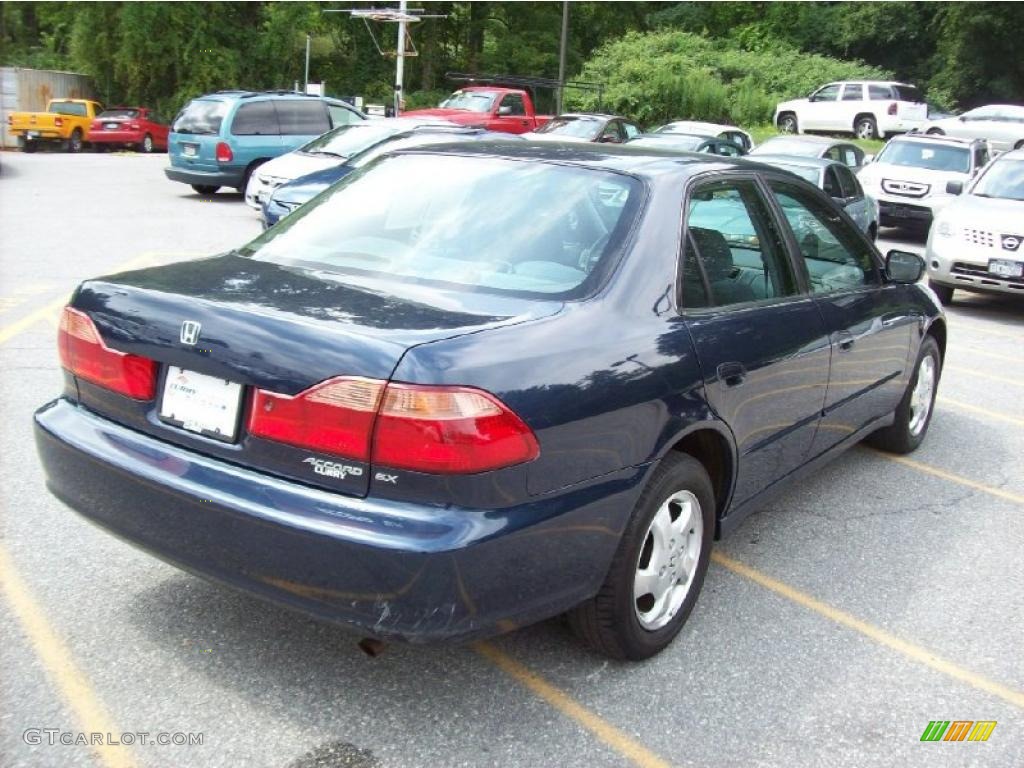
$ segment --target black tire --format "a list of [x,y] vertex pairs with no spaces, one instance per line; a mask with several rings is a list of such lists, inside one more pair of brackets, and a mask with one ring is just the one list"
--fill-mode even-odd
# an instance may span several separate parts
[[874,118],[870,116],[861,116],[854,122],[854,133],[857,138],[862,139],[875,139],[879,138],[877,124]]
[[208,185],[191,185],[194,191],[201,195],[211,195],[215,193],[219,190],[220,186]]
[[[688,454],[672,452],[656,468],[639,498],[625,530],[603,585],[597,595],[573,609],[568,615],[569,623],[575,634],[597,651],[616,659],[642,660],[657,654],[673,640],[686,621],[696,602],[708,567],[715,525],[715,502],[712,484],[703,466]],[[664,626],[651,630],[643,628],[637,615],[637,601],[634,597],[634,579],[648,536],[648,529],[663,503],[678,491],[690,491],[699,503],[702,526],[699,553],[689,589],[682,603]]]
[[929,286],[944,307],[953,304],[954,289],[953,287],[929,282]]
[[926,135],[945,135],[945,133],[942,129],[938,128],[931,128],[926,131]]
[[246,169],[243,175],[241,186],[235,189],[238,192],[244,195],[252,174],[263,164],[268,160],[258,160],[252,162]]
[[72,132],[67,143],[67,151],[70,153],[80,153],[84,146],[83,135],[81,129],[75,128]]
[[21,151],[25,153],[35,153],[38,147],[36,141],[25,140],[21,145]]
[[151,135],[147,133],[144,137],[142,142],[138,146],[138,151],[147,154],[154,152],[155,147],[153,139]]
[[798,123],[795,113],[781,113],[777,120],[777,128],[780,133],[787,134],[794,134],[798,133]]
[[[935,398],[941,376],[942,360],[938,343],[933,336],[929,335],[923,339],[915,366],[913,376],[902,399],[895,412],[895,420],[893,424],[875,432],[868,439],[869,444],[886,451],[899,454],[911,453],[918,448],[926,436],[934,410]],[[923,425],[916,432],[910,427],[914,415],[912,402],[924,360],[931,357],[934,367],[934,381]]]

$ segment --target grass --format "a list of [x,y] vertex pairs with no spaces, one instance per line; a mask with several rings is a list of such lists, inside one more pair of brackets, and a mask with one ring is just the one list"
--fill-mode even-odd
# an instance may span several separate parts
[[[759,145],[764,141],[770,138],[781,135],[773,125],[762,125],[747,129],[754,139],[755,143]],[[849,141],[865,150],[868,153],[877,154],[884,145],[885,142],[881,140],[868,140],[858,139],[851,136],[842,136],[842,140]]]

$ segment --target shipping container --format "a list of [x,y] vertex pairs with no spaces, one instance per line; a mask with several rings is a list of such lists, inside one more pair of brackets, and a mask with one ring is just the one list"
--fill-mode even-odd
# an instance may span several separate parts
[[13,67],[1,67],[0,72],[0,146],[7,148],[17,147],[16,137],[7,134],[7,115],[12,112],[21,111],[44,111],[49,100],[55,98],[95,98],[91,78],[83,74],[46,70],[41,70]]

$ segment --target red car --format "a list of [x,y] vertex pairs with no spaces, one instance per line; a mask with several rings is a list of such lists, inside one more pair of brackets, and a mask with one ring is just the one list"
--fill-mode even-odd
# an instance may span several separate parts
[[147,107],[114,107],[105,110],[92,121],[87,140],[96,148],[101,149],[111,146],[131,146],[142,152],[148,153],[158,150],[166,151],[169,126],[159,120]]

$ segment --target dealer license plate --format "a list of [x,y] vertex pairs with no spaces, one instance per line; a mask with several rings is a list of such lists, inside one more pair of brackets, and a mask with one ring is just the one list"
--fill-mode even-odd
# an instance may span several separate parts
[[1024,262],[1020,262],[1009,260],[993,259],[989,261],[988,270],[990,274],[1002,277],[1021,277],[1024,273]]
[[104,124],[105,129],[110,130],[117,130],[120,126],[120,124],[116,122],[108,122]]
[[166,375],[159,414],[161,419],[187,430],[224,441],[236,440],[242,391],[242,386],[237,383],[170,366]]
[[196,157],[198,153],[198,145],[192,144],[182,144],[182,152],[183,156],[188,157]]

